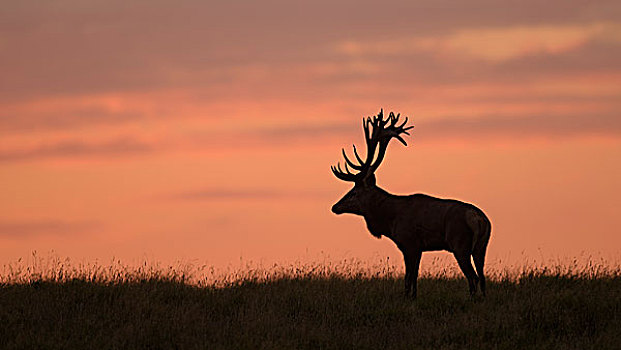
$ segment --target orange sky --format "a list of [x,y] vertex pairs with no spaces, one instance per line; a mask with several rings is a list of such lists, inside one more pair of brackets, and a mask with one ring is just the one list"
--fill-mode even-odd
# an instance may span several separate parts
[[147,258],[158,261],[195,260],[222,267],[242,259],[267,262],[313,259],[317,256],[401,259],[391,241],[373,239],[359,216],[335,216],[329,209],[352,185],[336,180],[329,167],[341,160],[340,148],[363,143],[360,119],[384,108],[408,115],[415,126],[407,148],[393,144],[378,172],[378,184],[390,192],[404,194],[419,192],[476,203],[493,222],[489,259],[519,260],[523,256],[572,258],[577,255],[614,256],[621,254],[621,47],[621,4],[612,0],[569,5],[566,1],[502,3],[479,0],[461,3],[393,1],[379,3],[364,1],[264,2],[100,1],[18,1],[3,5],[0,27],[0,265],[30,255],[33,250],[84,260],[119,258],[129,260]]

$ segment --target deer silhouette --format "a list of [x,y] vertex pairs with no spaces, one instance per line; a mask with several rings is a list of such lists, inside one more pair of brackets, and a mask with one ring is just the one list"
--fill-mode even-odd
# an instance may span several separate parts
[[[405,294],[415,299],[417,294],[417,280],[422,252],[429,251],[446,250],[453,254],[468,281],[470,295],[474,297],[479,283],[483,297],[485,294],[484,266],[486,251],[491,232],[491,223],[482,210],[471,204],[451,199],[443,199],[421,194],[416,194],[404,196],[391,194],[377,186],[374,174],[384,158],[390,140],[395,138],[407,146],[403,138],[413,126],[406,126],[408,119],[398,126],[400,114],[395,115],[391,112],[385,121],[382,109],[377,116],[363,118],[363,128],[367,148],[365,161],[361,158],[354,144],[353,149],[357,163],[350,160],[343,148],[344,172],[339,163],[331,168],[333,173],[338,179],[354,183],[354,187],[332,207],[332,212],[337,214],[349,213],[362,216],[371,234],[378,238],[385,236],[392,240],[403,254],[405,266]],[[471,256],[476,268],[476,273],[471,263]]]

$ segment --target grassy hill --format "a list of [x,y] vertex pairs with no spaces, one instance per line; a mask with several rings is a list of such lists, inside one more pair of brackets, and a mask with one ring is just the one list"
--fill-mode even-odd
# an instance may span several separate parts
[[515,276],[492,276],[486,300],[470,300],[465,280],[451,277],[426,277],[419,280],[419,298],[415,301],[405,299],[402,294],[402,280],[396,275],[370,277],[327,273],[286,274],[267,278],[237,278],[218,286],[189,284],[177,275],[128,273],[120,277],[94,278],[85,274],[79,277],[63,276],[6,280],[0,286],[0,347],[7,349],[294,349],[479,349],[621,349],[621,274],[619,269],[602,272],[592,269],[579,272],[527,271]]

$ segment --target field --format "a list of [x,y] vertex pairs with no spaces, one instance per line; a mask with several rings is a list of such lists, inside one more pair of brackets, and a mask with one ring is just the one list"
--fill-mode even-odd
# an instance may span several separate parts
[[473,300],[468,296],[466,280],[446,274],[427,275],[419,280],[419,298],[414,301],[403,298],[401,275],[393,271],[380,271],[371,275],[359,269],[341,269],[328,266],[243,271],[206,282],[198,281],[183,269],[140,267],[136,268],[89,266],[71,267],[59,262],[42,268],[6,266],[0,288],[0,345],[6,349],[369,349],[621,349],[621,269],[595,265],[540,267],[510,272],[491,272],[487,298]]

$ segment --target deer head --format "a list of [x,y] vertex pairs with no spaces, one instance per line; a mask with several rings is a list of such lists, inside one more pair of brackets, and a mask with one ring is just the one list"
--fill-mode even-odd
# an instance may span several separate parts
[[365,161],[361,159],[354,144],[353,151],[357,163],[349,159],[343,148],[342,152],[345,162],[343,171],[339,163],[331,168],[332,172],[338,179],[354,183],[354,188],[351,190],[332,207],[332,211],[336,214],[349,213],[363,215],[373,200],[372,196],[377,187],[374,173],[382,162],[388,145],[391,139],[395,138],[407,146],[407,144],[400,134],[409,135],[408,130],[414,126],[405,127],[408,117],[401,125],[397,125],[401,114],[395,115],[391,112],[385,121],[382,109],[377,116],[363,118],[363,129],[367,148]]

